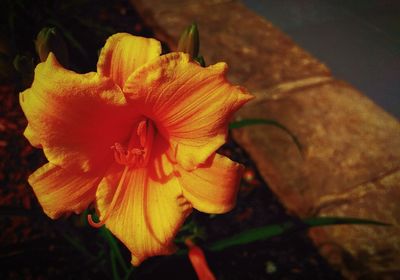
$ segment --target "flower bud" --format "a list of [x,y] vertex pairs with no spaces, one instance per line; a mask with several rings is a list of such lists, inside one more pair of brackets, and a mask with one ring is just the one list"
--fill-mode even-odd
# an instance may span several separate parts
[[39,32],[35,41],[35,47],[38,54],[41,62],[46,61],[47,57],[50,52],[54,53],[57,59],[64,67],[68,67],[68,52],[66,44],[61,34],[55,28],[45,27]]
[[196,23],[193,23],[185,29],[182,33],[179,40],[178,44],[177,51],[182,52],[188,53],[192,58],[194,58],[198,57],[199,51],[199,47],[200,43],[199,38],[199,34],[198,29]]
[[209,267],[204,253],[202,249],[198,246],[193,243],[190,239],[185,240],[185,242],[189,249],[188,256],[195,271],[197,275],[199,280],[214,280],[216,279]]
[[203,55],[202,57],[201,55],[194,58],[202,67],[203,67],[207,66],[206,65]]

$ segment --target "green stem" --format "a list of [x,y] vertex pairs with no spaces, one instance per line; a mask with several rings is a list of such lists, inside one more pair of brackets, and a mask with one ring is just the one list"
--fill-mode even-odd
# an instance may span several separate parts
[[118,245],[115,239],[112,235],[108,229],[103,226],[103,227],[100,228],[100,232],[107,241],[109,244],[111,251],[113,251],[115,255],[116,258],[123,269],[125,273],[125,274],[129,273],[129,269],[121,253]]
[[113,279],[116,280],[120,280],[120,278],[118,274],[116,262],[115,258],[115,254],[113,250],[110,250],[110,258],[111,262],[112,270]]
[[131,267],[128,272],[129,273],[126,273],[124,278],[122,279],[124,280],[128,280],[129,279],[131,275],[134,270],[134,267]]

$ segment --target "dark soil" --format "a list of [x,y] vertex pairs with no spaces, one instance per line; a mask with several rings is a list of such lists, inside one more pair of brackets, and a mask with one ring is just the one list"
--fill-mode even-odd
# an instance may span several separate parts
[[[14,71],[2,77],[2,84],[0,88],[0,183],[0,279],[112,279],[111,266],[108,255],[109,249],[107,243],[97,230],[87,226],[83,217],[75,215],[55,221],[49,219],[42,211],[27,181],[28,175],[47,161],[40,150],[33,149],[22,135],[26,122],[18,102],[18,92],[29,84],[20,72]],[[67,7],[56,6],[59,1],[16,1],[15,6],[10,0],[6,12],[8,18],[14,18],[13,24],[2,22],[2,44],[7,46],[4,55],[8,64],[16,54],[30,55],[38,63],[34,51],[33,40],[41,28],[55,22],[61,26],[79,42],[80,46],[74,45],[74,41],[67,40],[71,61],[70,68],[82,73],[96,68],[97,52],[110,34],[121,31],[148,37],[153,35],[127,1],[83,1],[74,1]],[[304,230],[255,243],[234,247],[218,252],[205,251],[210,266],[218,279],[341,279],[340,274],[328,266],[307,236]],[[230,139],[219,151],[246,166],[246,175],[242,182],[236,209],[227,214],[212,216],[197,212],[193,213],[189,219],[203,233],[198,240],[200,246],[255,227],[290,221],[298,222],[296,218],[289,215],[259,175],[252,161],[241,148]],[[131,279],[197,279],[187,257],[183,254],[166,257],[155,257],[146,261],[131,274]],[[121,251],[128,263],[130,259],[129,253],[120,243]]]

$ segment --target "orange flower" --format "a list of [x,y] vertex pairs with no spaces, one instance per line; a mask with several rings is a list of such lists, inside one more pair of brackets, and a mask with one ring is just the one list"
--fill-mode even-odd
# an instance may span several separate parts
[[243,88],[230,85],[225,78],[226,64],[222,63],[203,68],[183,53],[171,53],[160,57],[161,47],[158,41],[121,33],[110,36],[101,52],[97,67],[97,73],[78,74],[63,68],[52,54],[36,68],[32,87],[20,94],[20,103],[29,123],[24,133],[32,145],[42,148],[49,162],[30,176],[29,181],[45,212],[50,218],[56,218],[65,213],[83,211],[94,201],[101,220],[97,223],[89,219],[94,226],[106,225],[132,252],[132,262],[135,266],[150,256],[168,254],[174,252],[173,237],[193,207],[206,213],[222,213],[228,211],[234,206],[241,173],[240,165],[216,153],[216,149],[225,142],[228,122],[232,114],[252,97]]

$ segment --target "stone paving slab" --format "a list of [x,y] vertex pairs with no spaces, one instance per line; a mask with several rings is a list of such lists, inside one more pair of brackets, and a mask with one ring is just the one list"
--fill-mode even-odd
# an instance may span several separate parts
[[176,46],[177,39],[182,31],[192,22],[196,22],[199,28],[201,41],[200,52],[205,58],[207,64],[212,64],[222,61],[227,62],[230,68],[229,77],[232,82],[245,85],[252,90],[262,90],[281,83],[318,76],[330,76],[330,72],[327,67],[319,62],[309,54],[298,46],[288,37],[277,29],[270,23],[259,17],[255,17],[254,13],[244,7],[236,1],[216,0],[186,0],[182,1],[174,0],[153,0],[149,1],[131,0],[142,14],[145,21],[155,28],[156,35],[168,44],[173,50]]
[[287,134],[274,127],[258,126],[244,128],[234,132],[234,137],[247,151],[256,163],[261,174],[289,211],[300,216],[352,216],[374,219],[394,224],[390,229],[366,226],[340,226],[312,230],[310,234],[323,253],[333,265],[337,265],[347,278],[380,279],[394,279],[400,272],[400,164],[400,126],[399,122],[351,86],[332,77],[328,68],[302,49],[269,22],[250,11],[238,1],[216,0],[195,1],[159,0],[130,0],[154,29],[159,38],[168,43],[173,49],[180,33],[191,22],[196,21],[199,25],[201,40],[201,52],[209,64],[224,60],[230,65],[229,79],[246,87],[258,97],[236,114],[238,118],[265,118],[277,120],[297,135],[303,146],[302,156]]
[[362,226],[351,226],[351,230],[346,226],[339,226],[328,228],[316,228],[311,231],[311,236],[320,249],[321,254],[331,261],[332,265],[342,270],[343,274],[354,279],[398,279],[399,273],[399,260],[400,244],[399,240],[400,194],[399,190],[400,170],[396,170],[381,177],[359,185],[352,190],[325,200],[322,207],[316,213],[321,216],[342,216],[365,217],[390,223],[395,227],[381,228]]
[[266,95],[258,94],[258,98],[240,111],[237,117],[244,118],[261,118],[275,119],[286,126],[296,135],[303,146],[302,156],[289,136],[280,129],[262,126],[247,127],[235,133],[235,137],[248,151],[257,163],[263,176],[289,209],[301,216],[308,216],[315,213],[316,209],[329,197],[351,191],[360,184],[374,180],[397,170],[400,165],[400,125],[396,120],[372,102],[346,83],[334,80],[327,80],[318,84],[309,85]]

